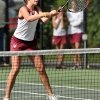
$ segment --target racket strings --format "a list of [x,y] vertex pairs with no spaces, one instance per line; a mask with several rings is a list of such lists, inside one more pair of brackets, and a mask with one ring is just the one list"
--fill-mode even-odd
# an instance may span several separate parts
[[67,6],[68,6],[68,10],[73,12],[72,6],[72,2],[74,1],[76,4],[77,9],[76,7],[77,11],[78,12],[84,10],[88,5],[89,4],[89,0],[74,0],[70,0]]
[[86,8],[87,4],[87,0],[77,0],[77,4],[78,10],[84,10]]

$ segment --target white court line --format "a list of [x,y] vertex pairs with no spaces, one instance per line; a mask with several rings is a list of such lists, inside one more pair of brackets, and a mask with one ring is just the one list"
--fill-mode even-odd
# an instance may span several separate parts
[[[21,91],[13,91],[12,89],[12,92],[16,93],[27,94],[31,94],[32,96],[32,94],[45,96],[48,94],[46,94],[34,93]],[[93,100],[95,99],[91,99],[79,98],[69,97],[57,95],[57,96],[65,99],[66,98],[67,99],[80,100]],[[1,91],[5,91],[5,89],[0,89]]]
[[[77,89],[81,90],[79,89],[83,90],[96,91],[100,91],[100,90],[94,89],[80,88],[73,87],[67,86],[63,86],[51,85],[53,87],[58,87],[71,88]],[[13,91],[12,89],[12,92],[26,94],[32,94],[45,96],[44,95],[46,96],[47,94],[34,93],[21,91]],[[94,100],[92,99],[79,98],[69,97],[57,95],[59,96],[58,97],[65,98],[69,99],[68,98],[76,100]],[[16,83],[30,85],[37,85],[42,86],[43,84],[29,83],[20,82],[16,82]],[[5,81],[0,81],[0,83],[7,82]],[[5,91],[5,89],[0,89],[1,91]]]
[[[21,96],[22,99],[23,98],[29,98],[27,99],[31,98],[34,98],[34,96],[25,96]],[[16,97],[14,95],[14,99],[16,99],[16,100],[20,98],[20,97]],[[41,97],[41,98],[45,96],[35,96],[36,97]],[[5,97],[0,97],[2,99]]]
[[[83,88],[73,87],[67,86],[63,86],[51,85],[53,87],[59,87],[63,88],[61,87],[66,88],[71,88],[81,90],[82,90],[95,91],[96,91],[100,92],[100,90],[94,89]],[[40,85],[40,86],[44,84],[42,84],[30,83],[19,82],[15,82],[17,83],[30,85]]]
[[[20,96],[22,97],[21,98],[26,98],[35,97],[33,96]],[[14,100],[16,98],[16,99],[20,98],[20,97],[17,97],[14,96]],[[41,97],[41,98],[45,96],[35,96],[36,97]],[[0,97],[1,98],[3,99],[3,97]]]
[[[61,87],[65,88],[69,88],[81,90],[82,90],[95,91],[100,92],[100,90],[94,89],[83,88],[73,87],[67,86],[63,86],[51,85],[53,87],[59,87],[63,88]],[[43,84],[30,83],[20,82],[15,82],[19,84],[34,85],[43,86]],[[0,83],[5,82],[7,81],[0,81]]]

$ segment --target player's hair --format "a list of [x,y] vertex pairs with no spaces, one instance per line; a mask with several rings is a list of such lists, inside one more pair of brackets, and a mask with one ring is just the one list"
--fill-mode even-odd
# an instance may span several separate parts
[[27,5],[27,0],[25,0],[24,1]]
[[73,2],[77,3],[77,1],[75,0],[70,1]]

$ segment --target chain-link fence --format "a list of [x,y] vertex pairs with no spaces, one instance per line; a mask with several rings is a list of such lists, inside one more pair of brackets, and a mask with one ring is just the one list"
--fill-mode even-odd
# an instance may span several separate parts
[[[87,32],[86,33],[88,38],[87,39],[87,47],[90,48],[90,47],[92,48],[96,47],[100,47],[100,27],[99,29],[100,25],[100,21],[99,16],[100,14],[99,13],[100,5],[90,5],[87,10],[87,23],[85,27],[87,28]],[[50,49],[54,48],[52,45],[51,41],[52,39],[52,31],[53,33],[52,24],[50,20],[47,24],[43,24],[40,22],[37,27],[37,32],[36,32],[39,42],[43,47],[42,49]],[[1,24],[8,24],[9,26],[9,34],[10,38],[16,28],[17,24],[17,19],[16,17],[14,18],[9,18],[9,22],[0,23]],[[70,47],[69,44],[66,44],[66,48],[69,48]],[[43,29],[41,31],[40,26],[43,25]],[[42,34],[44,36],[41,36],[41,32]],[[41,47],[40,44],[39,46]],[[67,31],[67,28],[66,29]]]

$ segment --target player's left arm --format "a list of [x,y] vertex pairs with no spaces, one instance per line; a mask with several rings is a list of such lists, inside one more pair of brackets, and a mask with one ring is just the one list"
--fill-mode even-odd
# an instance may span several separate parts
[[56,14],[57,12],[58,11],[54,10],[50,12],[42,12],[41,8],[37,6],[37,9],[39,14],[42,13],[43,15],[44,16],[40,19],[44,22],[47,22],[50,18]]

